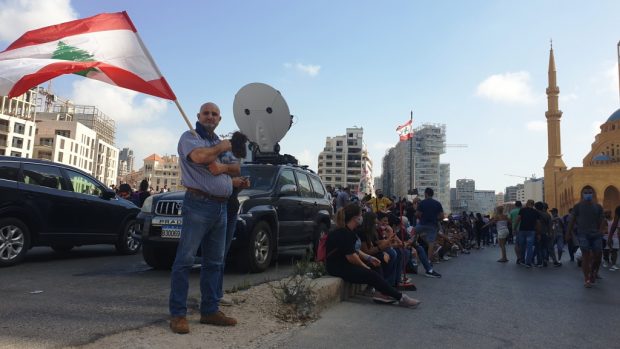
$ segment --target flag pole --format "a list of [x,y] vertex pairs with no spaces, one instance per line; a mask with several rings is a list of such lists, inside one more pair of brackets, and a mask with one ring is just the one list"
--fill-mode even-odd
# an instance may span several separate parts
[[[157,65],[149,51],[140,36],[137,30],[135,30],[135,34],[137,38],[139,44],[145,53],[150,62],[160,77],[161,76],[163,79],[163,75]],[[198,135],[194,129],[193,125],[192,125],[183,109],[177,99],[175,99],[174,102],[178,109],[181,115],[188,127],[191,133],[198,137]],[[126,12],[122,12],[134,28],[133,24]]]
[[[414,168],[413,161],[414,163],[413,154],[413,137],[411,137],[410,139],[409,137],[410,145],[410,174],[409,179],[410,187],[409,189],[412,196],[413,194],[414,185],[413,174]],[[410,124],[411,130],[413,133],[413,112],[411,109],[410,116]]]

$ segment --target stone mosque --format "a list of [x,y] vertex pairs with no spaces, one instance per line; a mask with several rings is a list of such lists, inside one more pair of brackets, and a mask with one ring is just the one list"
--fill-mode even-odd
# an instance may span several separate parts
[[613,211],[620,203],[620,108],[616,111],[600,126],[601,132],[596,136],[589,152],[583,159],[583,167],[567,168],[562,159],[561,144],[560,120],[562,115],[558,104],[559,90],[556,79],[556,70],[553,50],[551,46],[549,60],[547,97],[548,109],[545,115],[547,119],[548,143],[548,159],[544,167],[544,197],[550,208],[557,207],[561,216],[566,213],[580,200],[580,194],[583,188],[588,187],[593,188],[595,200],[603,206],[605,210]]

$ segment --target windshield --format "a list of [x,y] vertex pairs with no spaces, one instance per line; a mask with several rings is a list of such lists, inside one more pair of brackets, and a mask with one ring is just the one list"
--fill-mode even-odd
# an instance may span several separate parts
[[255,166],[250,165],[246,166],[241,166],[241,175],[249,177],[251,185],[249,189],[264,190],[268,190],[272,188],[275,179],[277,174],[277,167],[273,166]]

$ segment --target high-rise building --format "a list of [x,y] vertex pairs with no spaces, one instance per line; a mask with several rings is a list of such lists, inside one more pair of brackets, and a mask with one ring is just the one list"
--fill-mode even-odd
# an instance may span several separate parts
[[518,188],[515,184],[515,186],[509,186],[505,188],[504,201],[505,203],[514,202],[517,200],[517,192]]
[[503,206],[505,201],[504,198],[504,193],[501,192],[496,194],[496,205],[499,206]]
[[496,195],[494,190],[474,190],[474,198],[472,206],[469,211],[478,212],[484,215],[492,215],[496,207]]
[[528,200],[530,199],[536,202],[540,201],[544,201],[544,178],[530,178],[524,182],[523,186],[525,199]]
[[334,187],[342,187],[347,186],[356,192],[362,192],[367,193],[371,192],[374,186],[372,172],[372,161],[368,155],[367,151],[363,142],[363,128],[355,127],[346,129],[346,134],[341,136],[327,137],[325,147],[318,157],[318,173],[325,184]]
[[439,189],[436,199],[442,204],[442,206],[446,212],[450,209],[451,205],[450,188],[450,164],[446,163],[440,164]]
[[134,170],[134,153],[131,149],[126,147],[121,150],[119,154],[119,162],[124,161],[127,165],[127,171],[129,172],[133,172]]
[[36,105],[36,90],[29,90],[25,94],[13,98],[9,98],[5,96],[0,97],[0,155],[15,156],[29,158],[33,158],[33,148],[35,141],[36,125],[35,127]]
[[[427,187],[432,188],[436,194],[436,199],[443,198],[443,204],[449,205],[449,186],[445,186],[445,181],[441,181],[442,174],[449,184],[449,165],[443,166],[443,172],[440,162],[440,155],[445,153],[446,129],[445,125],[431,124],[425,124],[415,129],[413,138],[406,141],[399,142],[392,148],[387,151],[382,161],[383,167],[382,181],[384,194],[402,197],[408,194],[410,190],[417,190],[420,196]],[[411,163],[413,156],[413,173]]]
[[475,199],[474,195],[475,189],[475,181],[472,179],[457,179],[456,184],[456,203],[453,204],[456,212],[464,211],[473,212],[472,204]]

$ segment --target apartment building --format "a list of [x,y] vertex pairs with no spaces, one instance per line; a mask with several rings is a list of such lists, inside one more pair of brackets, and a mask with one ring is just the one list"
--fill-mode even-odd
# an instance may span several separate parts
[[9,98],[5,96],[0,97],[0,155],[13,156],[29,158],[33,158],[33,147],[35,142],[36,124],[35,126],[36,106],[36,90],[30,90],[23,95],[13,98]]

